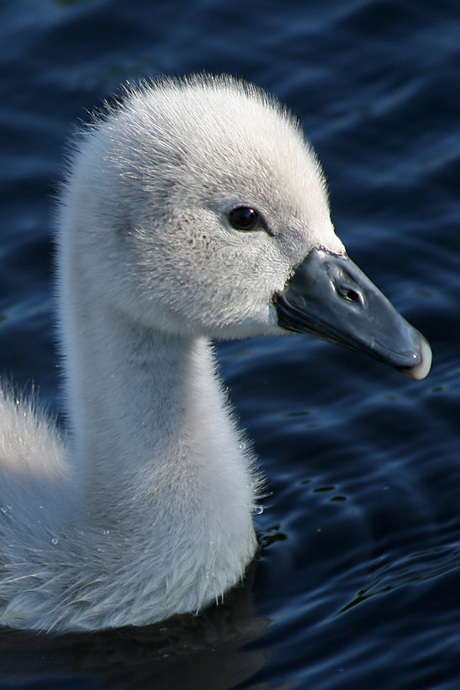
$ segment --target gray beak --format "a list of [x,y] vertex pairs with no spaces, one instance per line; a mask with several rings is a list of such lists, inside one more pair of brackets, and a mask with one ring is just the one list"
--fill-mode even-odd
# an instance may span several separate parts
[[366,276],[348,257],[335,255],[323,250],[313,249],[297,269],[281,293],[275,297],[275,304],[278,314],[278,322],[281,327],[290,331],[309,334],[355,351],[365,353],[377,360],[395,368],[414,380],[426,378],[431,366],[431,349],[426,339],[400,315],[386,298]]

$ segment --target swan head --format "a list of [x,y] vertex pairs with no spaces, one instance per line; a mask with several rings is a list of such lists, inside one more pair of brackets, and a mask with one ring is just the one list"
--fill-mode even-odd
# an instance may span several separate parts
[[[306,332],[366,352],[404,371],[426,375],[429,347],[389,304],[370,283],[352,287],[358,297],[352,300],[330,276],[349,273],[351,264],[331,222],[324,174],[312,149],[303,136],[297,121],[281,106],[257,88],[232,79],[201,76],[182,81],[162,80],[127,92],[121,104],[110,109],[81,137],[64,191],[61,215],[61,243],[64,259],[68,255],[89,300],[133,323],[174,336],[203,336],[213,338],[234,338],[291,331]],[[382,326],[376,329],[368,306],[377,304]],[[350,301],[356,313],[362,306],[360,318],[349,319]],[[356,283],[362,282],[362,276],[352,272]],[[377,330],[388,336],[381,344]]]

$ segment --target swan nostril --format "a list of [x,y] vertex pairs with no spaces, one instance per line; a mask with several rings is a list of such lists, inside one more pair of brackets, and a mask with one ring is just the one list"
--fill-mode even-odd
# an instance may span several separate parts
[[364,300],[362,294],[358,291],[348,287],[337,285],[336,288],[337,292],[341,298],[348,302],[356,304],[363,304]]
[[360,295],[356,291],[349,289],[348,289],[345,296],[347,300],[352,301],[360,301]]

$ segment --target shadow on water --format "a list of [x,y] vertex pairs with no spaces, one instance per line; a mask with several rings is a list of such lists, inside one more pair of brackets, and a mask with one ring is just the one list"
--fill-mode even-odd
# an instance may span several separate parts
[[155,625],[143,628],[130,627],[111,631],[57,636],[5,630],[0,633],[0,665],[3,681],[0,688],[13,687],[53,688],[56,677],[68,689],[75,687],[88,689],[108,687],[115,690],[130,688],[154,688],[158,690],[191,690],[195,688],[207,688],[215,690],[228,690],[247,680],[263,667],[267,652],[260,649],[244,649],[245,645],[258,639],[269,625],[269,620],[254,615],[251,590],[256,562],[251,567],[244,584],[231,591],[222,605],[211,607],[200,616],[178,616]]

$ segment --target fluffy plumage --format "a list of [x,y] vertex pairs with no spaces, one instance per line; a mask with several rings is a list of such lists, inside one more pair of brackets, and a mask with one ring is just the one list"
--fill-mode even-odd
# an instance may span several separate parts
[[[313,246],[341,254],[344,250],[331,225],[324,179],[318,161],[293,118],[262,91],[228,78],[197,77],[184,81],[165,80],[135,88],[77,138],[61,198],[58,228],[58,286],[70,437],[64,443],[51,423],[7,394],[0,399],[0,623],[20,628],[62,631],[149,624],[180,612],[198,611],[240,581],[257,545],[252,521],[257,485],[250,457],[243,447],[219,381],[209,339],[284,333],[278,325],[272,299]],[[257,207],[268,221],[269,231],[238,232],[228,222],[228,211],[239,206]]]

